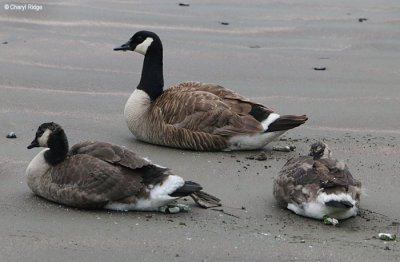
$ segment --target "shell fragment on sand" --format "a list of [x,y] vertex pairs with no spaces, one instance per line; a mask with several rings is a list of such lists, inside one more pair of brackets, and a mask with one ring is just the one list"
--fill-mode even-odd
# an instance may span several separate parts
[[396,234],[384,233],[379,233],[378,236],[381,240],[389,241],[393,241],[396,240],[397,237]]
[[17,138],[16,134],[14,133],[16,132],[11,132],[7,134],[6,138]]
[[177,205],[160,206],[158,209],[159,212],[167,214],[174,214],[182,212],[189,212],[190,209],[188,205],[180,204],[175,204]]
[[295,151],[296,147],[297,146],[292,145],[290,146],[275,146],[271,149],[274,151],[287,152]]
[[331,225],[335,226],[340,223],[339,222],[337,219],[328,217],[326,214],[323,218],[324,220],[324,224],[327,225]]

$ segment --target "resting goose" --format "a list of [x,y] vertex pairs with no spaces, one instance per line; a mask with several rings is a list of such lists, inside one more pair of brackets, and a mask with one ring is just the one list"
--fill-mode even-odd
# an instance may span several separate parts
[[163,91],[163,50],[161,40],[155,33],[147,31],[139,31],[126,43],[113,50],[134,51],[145,55],[140,82],[126,103],[124,113],[125,120],[130,130],[137,139],[150,143],[172,147],[203,151],[212,151],[251,150],[261,148],[288,130],[304,123],[307,119],[306,115],[298,116],[290,115],[280,116],[272,109],[249,99],[219,85],[196,82],[184,82]]
[[76,144],[69,151],[67,138],[64,131],[60,125],[52,122],[40,125],[32,142],[27,148],[46,147],[34,157],[26,169],[27,181],[29,187],[35,194],[52,201],[70,206],[81,208],[103,208],[113,210],[130,210],[153,211],[181,197],[190,195],[201,205],[214,201],[214,205],[218,205],[219,200],[201,191],[202,187],[198,184],[190,181],[185,181],[180,177],[169,172],[168,168],[152,164],[147,160],[138,156],[133,152],[121,146],[102,142],[84,142]]
[[325,143],[317,142],[312,145],[310,151],[310,155],[290,159],[283,167],[279,175],[274,181],[273,193],[277,201],[281,204],[297,214],[317,219],[323,219],[325,215],[332,218],[339,219],[345,219],[356,215],[359,207],[361,190],[361,183],[352,176],[347,166],[343,161],[339,161],[330,157],[331,152]]

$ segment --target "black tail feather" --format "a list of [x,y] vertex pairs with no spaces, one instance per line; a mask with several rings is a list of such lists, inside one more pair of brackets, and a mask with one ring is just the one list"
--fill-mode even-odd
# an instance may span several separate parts
[[286,116],[281,116],[276,120],[269,125],[267,130],[266,132],[282,131],[291,129],[303,124],[309,119],[306,115],[299,116],[291,115],[284,115]]
[[182,197],[187,196],[195,192],[202,190],[202,187],[197,183],[190,181],[185,181],[185,184],[174,192],[170,194],[169,195],[173,197]]

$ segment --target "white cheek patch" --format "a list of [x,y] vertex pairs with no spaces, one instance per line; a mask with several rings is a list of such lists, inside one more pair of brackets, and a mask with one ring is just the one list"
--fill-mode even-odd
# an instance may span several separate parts
[[47,143],[48,141],[49,136],[51,132],[51,130],[50,129],[46,129],[46,130],[42,135],[42,136],[38,138],[38,142],[41,147],[48,147]]
[[143,55],[146,55],[147,50],[149,46],[150,46],[153,41],[153,38],[149,37],[147,37],[141,44],[137,45],[135,49],[134,50],[134,51],[139,53]]

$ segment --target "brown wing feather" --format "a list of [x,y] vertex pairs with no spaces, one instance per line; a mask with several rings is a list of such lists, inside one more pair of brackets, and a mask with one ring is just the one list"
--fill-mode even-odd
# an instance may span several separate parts
[[133,152],[121,146],[108,143],[104,142],[92,142],[89,141],[76,144],[71,148],[69,154],[71,155],[82,154],[86,154],[91,156],[113,164],[117,164],[128,168],[133,169],[141,168],[150,164],[147,160],[143,159]]
[[323,159],[315,160],[310,156],[302,156],[298,158],[290,159],[284,166],[280,172],[281,175],[293,178],[294,185],[318,184],[322,187],[346,186],[359,186],[361,185],[359,181],[353,178],[348,168],[344,163],[334,159]]
[[203,151],[212,151],[221,150],[229,146],[229,142],[224,138],[222,136],[210,134],[205,132],[192,131],[188,129],[179,127],[175,125],[169,124],[165,124],[164,119],[164,115],[159,107],[154,108],[152,113],[149,117],[148,121],[152,123],[151,126],[159,132],[152,132],[148,133],[148,141],[156,141],[157,144],[170,146],[180,148],[191,149]]
[[252,109],[252,103],[257,104],[239,95],[232,91],[216,85],[193,82],[186,82],[180,84],[165,91],[160,98],[155,101],[154,107],[160,108],[165,122],[171,125],[193,131],[204,132],[215,135],[230,136],[241,134],[257,133],[263,132],[263,128],[259,121],[249,114]]
[[136,171],[119,166],[115,166],[89,155],[82,154],[69,156],[65,161],[49,170],[49,174],[51,183],[48,183],[48,197],[57,202],[77,207],[90,208],[96,208],[100,207],[109,201],[113,201],[137,194],[142,189],[143,185],[141,184],[142,178]]

